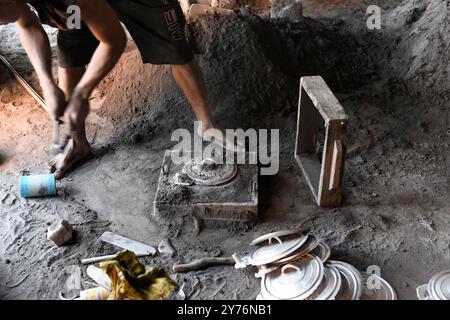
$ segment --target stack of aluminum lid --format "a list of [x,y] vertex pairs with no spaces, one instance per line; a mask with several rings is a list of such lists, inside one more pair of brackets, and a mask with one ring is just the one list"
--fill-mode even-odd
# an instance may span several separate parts
[[419,300],[450,300],[450,270],[446,270],[439,273],[432,277],[428,284],[422,285],[417,288],[417,296]]
[[248,266],[255,266],[258,270],[256,277],[261,278],[261,292],[258,296],[257,300],[357,300],[361,299],[370,300],[396,300],[396,293],[385,280],[377,276],[376,282],[380,285],[375,287],[368,285],[369,275],[363,275],[350,264],[338,261],[328,261],[331,251],[328,245],[320,241],[313,235],[305,235],[301,229],[274,232],[257,238],[250,244],[258,247],[254,252],[247,256],[239,258],[237,254],[233,256],[236,261],[236,268],[244,268]]

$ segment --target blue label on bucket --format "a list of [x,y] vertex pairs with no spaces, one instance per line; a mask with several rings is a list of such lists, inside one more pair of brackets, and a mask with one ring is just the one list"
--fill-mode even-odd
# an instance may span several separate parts
[[19,179],[20,193],[22,197],[38,197],[56,195],[56,183],[55,178],[53,174],[47,174],[45,175],[22,176],[21,175]]

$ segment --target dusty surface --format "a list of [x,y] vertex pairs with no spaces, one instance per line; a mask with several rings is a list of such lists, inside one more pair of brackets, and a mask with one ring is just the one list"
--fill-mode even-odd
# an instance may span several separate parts
[[[279,128],[282,145],[280,173],[275,176],[260,178],[260,223],[252,230],[236,231],[228,229],[191,232],[162,228],[152,221],[153,201],[164,151],[171,147],[170,134],[177,127],[192,128],[193,114],[173,80],[167,67],[141,66],[137,51],[131,45],[117,67],[93,95],[93,111],[88,120],[88,135],[95,149],[96,158],[84,164],[62,181],[58,198],[26,200],[20,198],[17,189],[19,171],[26,169],[36,173],[45,172],[50,142],[50,124],[46,115],[15,82],[5,68],[0,68],[0,299],[57,299],[65,267],[79,264],[80,258],[113,253],[114,249],[95,241],[101,233],[108,230],[157,246],[163,238],[170,237],[178,253],[172,258],[158,257],[142,259],[149,264],[161,265],[170,270],[172,264],[206,256],[228,255],[248,250],[247,245],[255,236],[278,229],[305,226],[332,246],[334,258],[350,262],[362,270],[371,265],[380,265],[383,277],[393,285],[402,299],[414,299],[416,286],[427,282],[434,273],[448,268],[450,261],[449,239],[450,229],[449,171],[450,141],[449,79],[449,1],[309,1],[305,3],[304,13],[308,18],[296,24],[259,18],[243,11],[233,16],[202,18],[191,22],[197,38],[197,47],[216,115],[223,128]],[[321,74],[334,90],[350,117],[350,137],[343,206],[335,209],[317,208],[292,156],[294,140],[299,76]],[[185,282],[189,299],[253,299],[257,295],[259,283],[251,270],[242,271],[227,267],[216,267],[209,270],[174,276],[179,282]],[[20,47],[13,26],[0,27],[0,50],[36,85],[33,73]],[[46,238],[46,228],[58,216],[64,217],[75,226],[77,237],[70,245],[55,249]],[[375,2],[383,6],[382,31],[369,31],[365,24],[365,8]]]

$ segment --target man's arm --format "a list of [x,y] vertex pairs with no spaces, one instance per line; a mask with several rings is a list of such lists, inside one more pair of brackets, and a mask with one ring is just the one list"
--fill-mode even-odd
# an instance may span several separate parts
[[23,45],[37,74],[47,105],[55,117],[61,116],[64,106],[65,101],[63,92],[59,89],[54,80],[52,74],[52,55],[48,37],[37,17],[26,4],[24,1],[18,1],[16,5],[20,7],[21,14],[16,23],[18,28]]
[[80,7],[81,11],[82,19],[96,38],[98,39],[100,43],[96,50],[84,75],[74,90],[74,97],[78,96],[83,99],[88,99],[92,92],[99,83],[111,70],[115,65],[123,52],[125,48],[127,40],[125,33],[115,12],[106,0],[79,0],[75,3]]
[[25,3],[21,1],[20,4],[22,13],[17,22],[18,28],[23,45],[34,67],[42,87],[45,87],[50,85],[54,85],[51,68],[51,50],[48,37],[37,17]]

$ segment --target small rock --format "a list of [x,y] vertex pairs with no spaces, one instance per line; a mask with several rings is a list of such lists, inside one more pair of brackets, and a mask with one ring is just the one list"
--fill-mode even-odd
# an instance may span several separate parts
[[11,262],[11,260],[7,259],[5,260],[5,264],[10,264]]
[[47,236],[47,238],[55,243],[58,247],[63,245],[65,243],[72,239],[73,229],[71,225],[66,221],[61,219],[52,224],[48,229]]
[[176,252],[169,239],[165,239],[163,240],[162,240],[158,247],[158,250],[160,254],[172,256]]

